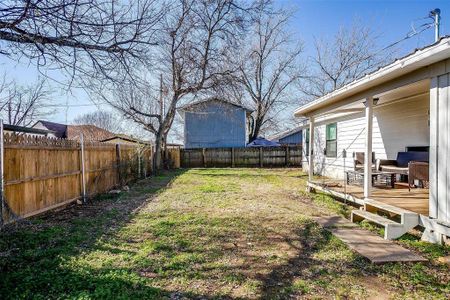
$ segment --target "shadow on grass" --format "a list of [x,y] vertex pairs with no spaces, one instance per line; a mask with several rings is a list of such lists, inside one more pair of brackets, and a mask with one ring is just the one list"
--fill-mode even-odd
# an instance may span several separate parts
[[[346,248],[329,233],[308,219],[297,222],[295,218],[287,222],[280,220],[284,215],[267,215],[227,214],[217,210],[215,215],[200,206],[195,208],[180,194],[170,194],[159,209],[139,210],[145,205],[152,201],[154,196],[169,186],[172,180],[188,170],[180,170],[137,183],[130,191],[118,197],[107,195],[85,206],[73,206],[63,211],[51,214],[34,221],[32,225],[25,225],[0,233],[0,298],[61,298],[146,299],[165,298],[178,299],[189,298],[194,299],[287,298],[292,294],[299,295],[323,292],[329,297],[337,280],[341,286],[352,285],[344,281],[350,277],[367,276],[361,271],[367,269],[367,262],[359,256],[348,254]],[[418,282],[431,279],[417,277]],[[197,174],[210,176],[202,171]],[[381,269],[373,269],[373,275]],[[192,192],[204,194],[197,189]]]
[[266,276],[261,278],[262,283],[261,294],[261,299],[283,299],[288,298],[292,294],[299,295],[311,293],[313,289],[318,287],[328,291],[334,288],[330,286],[332,281],[327,281],[327,277],[331,276],[335,278],[348,274],[351,267],[357,266],[368,262],[364,258],[357,256],[352,256],[350,260],[340,261],[338,268],[333,269],[326,265],[326,263],[334,260],[333,256],[326,259],[320,259],[314,258],[314,255],[328,247],[335,247],[336,240],[333,240],[332,234],[319,226],[311,220],[308,220],[304,227],[296,230],[296,234],[301,245],[296,245],[292,243],[292,237],[285,237],[284,240],[291,248],[296,250],[297,254],[285,263],[276,267]]
[[[304,178],[308,179],[308,175],[304,173],[300,167],[290,167],[286,168],[224,168],[198,168],[184,169],[191,174],[212,177],[226,177],[243,178],[270,177],[275,176],[279,177]],[[274,174],[270,172],[274,170],[279,170],[287,172],[285,173],[278,173]],[[293,172],[297,172],[299,174],[294,175]]]
[[142,206],[148,203],[155,195],[163,190],[177,177],[185,172],[184,170],[172,171],[135,183],[130,191],[116,195],[102,194],[85,205],[73,205],[59,211],[51,212],[27,222],[9,225],[0,232],[0,272],[2,278],[0,282],[0,299],[29,298],[43,299],[54,298],[143,298],[164,296],[167,292],[150,284],[134,271],[126,268],[111,268],[107,262],[93,267],[88,264],[72,264],[73,259],[82,259],[93,250],[105,252],[133,255],[132,252],[117,248],[106,248],[96,243],[109,238],[130,222]]

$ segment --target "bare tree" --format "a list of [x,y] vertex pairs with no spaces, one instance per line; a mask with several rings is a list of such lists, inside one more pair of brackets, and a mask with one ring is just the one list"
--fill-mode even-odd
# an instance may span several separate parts
[[379,36],[370,28],[361,24],[355,20],[352,25],[348,28],[341,27],[333,39],[316,39],[315,44],[315,57],[311,59],[312,68],[307,80],[304,84],[302,89],[306,96],[306,101],[315,98],[320,97],[357,79],[370,72],[377,67],[390,61],[396,50],[386,50],[378,48],[378,42]]
[[0,6],[0,54],[6,55],[13,59],[19,60],[25,57],[37,63],[38,67],[47,66],[64,70],[73,78],[77,75],[86,75],[90,77],[99,74],[110,78],[114,74],[126,74],[130,66],[131,60],[146,56],[148,47],[156,44],[153,37],[156,30],[156,26],[164,12],[163,3],[157,4],[155,0],[130,0],[126,1],[106,0],[90,0],[78,1],[56,0],[2,0]]
[[[293,41],[293,36],[287,30],[288,24],[292,14],[284,10],[275,10],[270,2],[261,1],[255,10],[252,26],[242,44],[242,54],[239,64],[238,71],[234,76],[243,87],[244,97],[249,100],[250,105],[254,110],[249,126],[249,141],[253,141],[265,126],[273,124],[276,118],[288,105],[293,103],[294,93],[288,92],[301,77],[302,73],[302,67],[298,59],[302,51],[302,46]],[[239,89],[233,88],[233,92],[239,92]]]
[[102,111],[98,111],[86,113],[74,119],[73,123],[76,124],[83,125],[87,124],[96,126],[103,129],[113,132],[118,133],[122,131],[122,127],[121,123],[114,115],[114,114],[108,111]]
[[28,126],[40,118],[45,117],[53,113],[53,111],[50,104],[52,92],[46,84],[44,80],[39,80],[37,83],[26,86],[21,86],[12,81],[8,81],[5,74],[0,83],[0,117],[7,123],[13,125]]
[[170,12],[165,15],[163,21],[163,29],[159,37],[159,43],[155,61],[161,62],[157,70],[163,74],[160,88],[158,81],[145,80],[129,82],[116,88],[113,97],[101,97],[106,101],[119,110],[127,117],[140,124],[148,131],[155,135],[156,152],[155,157],[155,168],[161,168],[161,150],[165,147],[168,133],[172,126],[176,114],[176,110],[181,101],[189,101],[193,95],[213,88],[223,76],[230,73],[227,62],[230,49],[235,49],[234,44],[240,33],[242,22],[242,9],[235,0],[177,0],[170,8]]

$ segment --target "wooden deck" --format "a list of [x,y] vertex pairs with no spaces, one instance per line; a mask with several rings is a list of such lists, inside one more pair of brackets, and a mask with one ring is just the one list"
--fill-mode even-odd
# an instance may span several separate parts
[[[376,185],[373,187],[371,199],[382,202],[428,216],[429,214],[429,189],[413,188],[408,192],[408,188],[392,188],[381,185]],[[318,180],[313,182],[336,192],[344,194],[344,182],[337,180]],[[362,200],[364,199],[362,186],[348,185],[346,187],[346,192],[354,198]]]

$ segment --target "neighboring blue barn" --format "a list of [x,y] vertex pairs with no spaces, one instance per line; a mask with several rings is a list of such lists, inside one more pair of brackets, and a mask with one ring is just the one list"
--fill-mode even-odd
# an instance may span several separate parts
[[184,148],[209,148],[232,147],[245,147],[247,138],[247,119],[252,111],[240,105],[228,102],[224,100],[216,98],[212,98],[193,103],[182,107],[179,111],[184,121]]
[[295,129],[288,130],[275,135],[269,140],[276,142],[277,142],[283,145],[301,145],[302,143],[302,132],[301,128],[293,128]]

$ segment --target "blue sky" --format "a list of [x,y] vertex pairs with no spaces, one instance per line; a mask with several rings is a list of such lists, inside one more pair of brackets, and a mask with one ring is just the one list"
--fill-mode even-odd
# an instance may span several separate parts
[[[371,0],[349,1],[351,0],[337,1],[313,0],[291,1],[284,0],[277,2],[287,5],[293,5],[297,7],[297,12],[294,17],[292,24],[293,28],[298,34],[305,44],[305,51],[307,55],[312,55],[312,44],[315,37],[332,37],[340,26],[349,26],[355,18],[365,25],[369,26],[381,35],[380,42],[384,47],[402,38],[412,29],[411,24],[419,25],[432,20],[416,20],[420,18],[427,17],[429,11],[435,8],[441,8],[441,35],[450,34],[450,1],[404,0],[393,0],[389,1]],[[402,52],[409,52],[416,48],[434,42],[434,31],[430,29],[425,32],[404,42],[400,45]]]
[[[356,1],[346,0],[342,1],[308,0],[275,0],[277,4],[289,7],[296,7],[296,12],[292,21],[292,29],[304,43],[305,49],[305,58],[313,53],[312,43],[315,37],[332,37],[340,26],[349,26],[356,17],[362,23],[373,28],[381,35],[380,42],[383,46],[388,45],[404,37],[411,29],[412,22],[418,26],[429,20],[417,20],[427,16],[429,11],[435,8],[441,8],[442,14],[441,35],[450,34],[450,1],[402,0],[383,1],[379,0],[364,0]],[[54,104],[62,105],[56,114],[48,119],[58,122],[69,122],[78,115],[88,111],[93,111],[97,109],[81,91],[74,91],[70,92],[60,88],[55,84],[56,92],[54,96]],[[14,62],[0,55],[0,69],[2,74],[5,70],[9,77],[23,83],[36,81],[38,75],[34,68],[28,61],[20,62]],[[430,29],[420,35],[400,44],[400,49],[403,54],[411,51],[415,48],[434,42],[434,31]],[[107,109],[106,105],[100,109]]]

